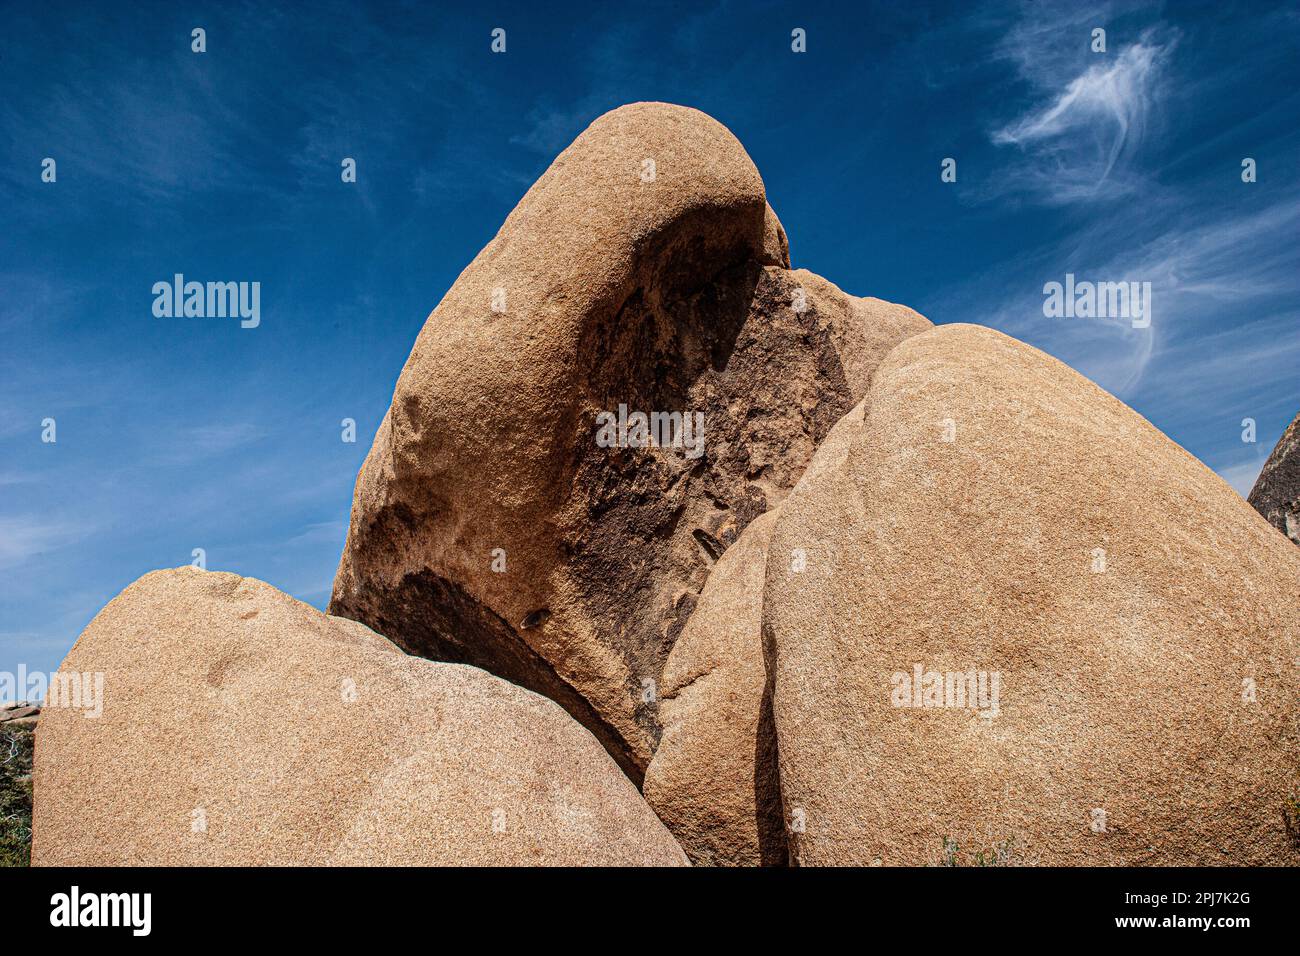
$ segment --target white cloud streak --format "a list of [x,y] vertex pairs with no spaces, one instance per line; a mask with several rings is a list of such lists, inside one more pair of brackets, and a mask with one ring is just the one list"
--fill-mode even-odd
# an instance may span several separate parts
[[[990,138],[997,145],[1017,148],[1022,154],[1002,182],[1004,191],[1024,191],[1047,205],[1063,205],[1112,198],[1136,191],[1144,182],[1134,167],[1137,155],[1158,113],[1169,58],[1178,40],[1149,29],[1139,41],[1107,54],[1088,52],[1089,21],[1063,23],[1054,35],[1074,38],[1074,55],[1043,43],[1042,30],[1013,29],[1002,54],[1016,63],[1021,77],[1040,91],[1040,103],[991,131]],[[1096,60],[1081,69],[1080,56]]]

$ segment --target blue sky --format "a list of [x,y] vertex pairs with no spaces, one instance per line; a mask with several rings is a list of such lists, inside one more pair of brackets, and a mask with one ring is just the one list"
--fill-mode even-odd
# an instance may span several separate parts
[[[164,3],[0,4],[0,655],[0,670],[53,670],[91,616],[144,571],[189,563],[194,548],[205,548],[208,567],[252,575],[323,607],[343,543],[355,476],[423,319],[557,152],[600,113],[629,101],[661,100],[698,107],[724,122],[749,149],[790,237],[792,259],[852,292],[907,303],[935,321],[988,323],[1057,356],[1116,394],[1244,492],[1300,401],[1300,16],[1295,5],[1012,3],[704,3],[637,5],[465,4],[462,12],[431,4]],[[1118,321],[1044,318],[1042,286],[1070,272],[1087,279],[1152,281],[1155,313],[1149,330]],[[156,319],[151,287],[178,272],[197,280],[260,281],[262,325],[241,330],[237,319]],[[357,159],[358,182],[340,182],[341,158]],[[507,53],[489,52],[492,28],[507,29]],[[957,183],[940,182],[942,158],[957,159]],[[1258,444],[1241,442],[1242,418],[1257,420]],[[190,52],[192,28],[207,30],[207,53]],[[807,30],[807,53],[790,52],[792,28]],[[1241,182],[1242,158],[1257,160],[1258,182]],[[357,443],[340,441],[340,421],[357,420]],[[1092,28],[1107,29],[1107,52],[1091,52]],[[57,182],[40,181],[44,157],[57,160]],[[40,441],[44,418],[57,420],[57,443]]]

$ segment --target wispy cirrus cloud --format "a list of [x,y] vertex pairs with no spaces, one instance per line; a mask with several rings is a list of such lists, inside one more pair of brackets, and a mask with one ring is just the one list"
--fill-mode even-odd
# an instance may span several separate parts
[[1026,153],[1026,161],[1016,172],[1015,181],[1050,203],[1066,203],[1111,197],[1134,191],[1141,180],[1128,163],[1140,147],[1151,119],[1162,69],[1170,47],[1153,42],[1140,42],[1127,47],[1111,63],[1093,65],[1069,82],[1050,102],[1016,118],[991,134],[994,144],[1018,147]]
[[[1243,495],[1248,493],[1278,431],[1300,406],[1295,370],[1300,357],[1300,275],[1293,237],[1300,232],[1300,192],[1289,179],[1271,178],[1265,186],[1241,180],[1242,156],[1286,156],[1294,149],[1293,126],[1273,121],[1295,108],[1288,94],[1267,98],[1261,109],[1272,111],[1266,123],[1255,114],[1209,109],[1218,121],[1203,123],[1208,107],[1240,96],[1252,68],[1235,57],[1206,57],[1212,35],[1204,24],[1167,23],[1160,8],[1131,5],[1048,7],[1026,4],[1006,26],[1000,59],[1011,68],[1004,82],[1028,95],[1006,97],[1015,107],[986,127],[987,140],[1006,164],[966,195],[985,210],[1021,210],[1020,223],[1050,223],[1039,245],[1025,246],[1016,257],[946,289],[934,313],[984,321],[1055,355],[1127,402],[1207,463]],[[1126,319],[1049,319],[1042,312],[1044,282],[1061,281],[1067,272],[1083,280],[1151,282],[1155,315],[1149,328],[1133,328]],[[1268,18],[1242,27],[1263,38],[1287,30],[1287,25]],[[1109,52],[1093,54],[1088,41],[1094,28],[1107,28]],[[1257,443],[1242,440],[1245,419],[1258,423]]]
[[[1110,199],[1134,192],[1147,181],[1138,168],[1139,151],[1158,120],[1167,85],[1169,64],[1179,39],[1177,31],[1162,25],[1145,27],[1135,40],[1114,24],[1125,13],[1111,5],[1045,7],[1037,3],[1025,6],[997,52],[1001,59],[1013,63],[1018,79],[1031,90],[1027,107],[991,127],[989,138],[997,146],[1017,149],[1020,158],[985,198],[1003,198],[1018,193],[1050,206]],[[1107,30],[1107,50],[1093,52],[1093,30]]]
[[258,424],[247,422],[217,423],[181,428],[159,436],[158,445],[159,451],[155,458],[159,464],[184,465],[220,456],[245,447],[265,437],[265,429]]
[[0,515],[0,570],[11,568],[22,564],[34,558],[68,546],[88,536],[90,529],[86,525],[59,519],[50,519],[31,514],[15,514],[11,515]]

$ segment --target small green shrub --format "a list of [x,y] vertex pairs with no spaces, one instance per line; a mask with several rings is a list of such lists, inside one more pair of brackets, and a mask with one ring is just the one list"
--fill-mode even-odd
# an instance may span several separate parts
[[945,836],[942,842],[941,856],[938,865],[944,867],[972,866],[981,867],[1012,866],[1020,864],[1017,842],[1013,837],[1003,840],[986,849],[982,849],[975,852],[963,851],[957,841]]

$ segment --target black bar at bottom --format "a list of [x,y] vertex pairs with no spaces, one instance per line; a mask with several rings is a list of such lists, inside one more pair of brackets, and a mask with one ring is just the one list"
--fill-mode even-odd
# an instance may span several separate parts
[[[533,945],[576,933],[586,939],[656,947],[697,928],[739,936],[765,934],[778,925],[847,931],[863,943],[900,932],[947,945],[962,937],[973,944],[990,932],[1041,933],[1044,939],[1124,938],[1185,940],[1194,936],[1230,945],[1244,934],[1289,932],[1294,925],[1296,869],[879,869],[801,870],[253,869],[37,869],[0,872],[0,907],[12,939],[116,937],[124,941],[156,939],[173,943],[274,942],[374,945],[411,934],[431,934],[449,945],[463,931],[482,933],[483,942],[510,939]],[[71,926],[72,922],[115,922],[119,925]]]

